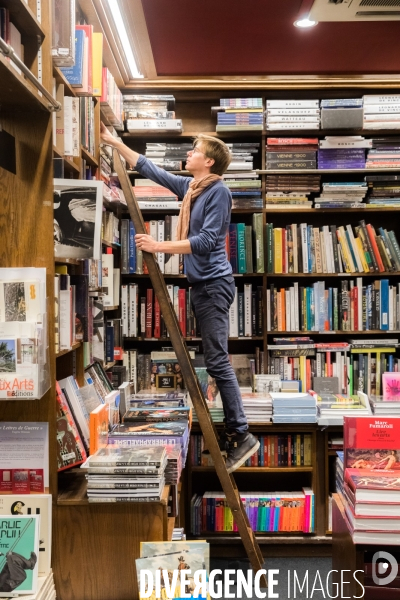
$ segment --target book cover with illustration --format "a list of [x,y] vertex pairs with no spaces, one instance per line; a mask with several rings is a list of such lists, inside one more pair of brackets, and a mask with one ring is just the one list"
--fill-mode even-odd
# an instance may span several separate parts
[[[25,495],[0,495],[0,516],[6,515],[10,515],[18,517],[22,515],[40,515],[39,534],[38,574],[42,577],[47,576],[51,571],[51,551],[52,529],[52,496],[49,494],[40,494],[32,495],[27,496]],[[0,552],[2,551],[0,546]]]
[[345,476],[345,481],[353,492],[360,490],[365,490],[400,493],[400,472],[398,473],[394,471],[375,471],[373,470],[352,468],[350,469],[346,469]]
[[400,472],[400,418],[378,417],[344,417],[344,468],[361,469],[387,471],[391,470]]
[[400,401],[400,372],[386,372],[382,374],[382,383],[383,401],[390,402],[396,402]]
[[39,540],[39,515],[19,515],[17,516],[3,516],[0,520],[0,537],[1,541],[0,556],[0,591],[8,594],[35,593],[37,588],[38,572]]

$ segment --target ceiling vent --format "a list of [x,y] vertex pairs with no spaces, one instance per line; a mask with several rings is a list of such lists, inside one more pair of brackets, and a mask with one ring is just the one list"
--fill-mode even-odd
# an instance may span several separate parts
[[319,22],[350,21],[383,21],[400,20],[400,0],[315,0],[308,16],[309,20],[314,20]]

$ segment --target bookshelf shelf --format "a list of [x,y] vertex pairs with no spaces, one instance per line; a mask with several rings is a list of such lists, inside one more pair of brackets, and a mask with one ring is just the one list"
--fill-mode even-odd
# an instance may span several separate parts
[[[135,341],[133,342],[141,341],[150,342],[171,341],[170,338],[158,338],[150,337],[152,338],[134,337],[124,337],[124,341]],[[262,336],[250,337],[246,337],[228,337],[229,341],[261,341],[264,339]],[[187,341],[201,341],[202,338],[198,337],[185,337],[184,339]],[[107,311],[107,307],[103,309]]]
[[61,153],[57,147],[53,146],[53,153],[56,157],[61,158],[63,159],[64,165],[64,170],[66,173],[79,174],[80,172],[79,166],[71,159]]
[[292,207],[289,209],[264,209],[262,210],[268,214],[282,214],[286,213],[297,214],[297,213],[302,214],[308,213],[315,214],[329,213],[344,214],[350,213],[367,214],[371,212],[399,212],[400,208],[393,207],[380,207],[378,206],[369,208],[369,205],[365,205],[365,209],[351,208],[331,208],[317,209],[313,208],[309,209],[292,209]]
[[256,170],[257,174],[322,174],[326,173],[333,174],[360,173],[366,174],[371,173],[382,173],[394,171],[399,171],[399,167],[388,167],[384,168],[372,168],[350,169],[294,169]]
[[337,277],[335,278],[344,277],[370,277],[382,276],[386,277],[390,276],[394,276],[398,277],[400,274],[399,272],[377,272],[361,273],[357,272],[355,273],[293,273],[283,274],[271,273],[267,273],[268,278],[309,278],[314,278]]
[[[262,545],[266,544],[287,545],[319,545],[323,544],[330,545],[332,544],[332,538],[327,536],[317,536],[314,534],[303,534],[299,535],[299,531],[289,536],[286,531],[280,535],[278,532],[272,533],[269,535],[265,532],[255,532],[258,543]],[[190,536],[190,539],[203,539],[206,537],[208,542],[214,544],[227,545],[243,543],[236,531],[231,533],[227,532],[215,533],[217,532],[204,532],[200,535],[196,536]]]
[[80,342],[76,342],[78,343],[73,344],[70,349],[63,350],[57,353],[56,354],[56,358],[63,356],[67,354],[76,350],[81,347],[82,343]]
[[[231,276],[240,278],[243,277],[259,277],[257,278],[263,277],[263,273],[251,273],[239,274],[235,273]],[[137,274],[133,273],[131,274],[122,274],[121,276],[125,278],[140,278],[149,279],[150,276],[147,274]],[[163,274],[163,278],[182,279],[187,279],[187,276],[184,274]]]
[[[242,467],[236,470],[235,473],[275,473],[288,472],[292,473],[299,472],[313,472],[314,468],[311,466],[303,466],[301,467]],[[215,472],[214,467],[191,466],[190,468],[192,472],[200,473],[204,473]]]
[[56,80],[57,85],[58,84],[63,84],[64,86],[64,95],[75,97],[76,97],[76,94],[74,89],[70,84],[66,78],[61,70],[57,66],[53,65],[53,75]]
[[119,306],[104,306],[103,309],[105,311],[111,311],[118,310],[119,308]]
[[197,131],[184,131],[180,133],[173,131],[163,131],[159,130],[155,131],[150,131],[146,130],[134,132],[125,132],[121,135],[125,138],[151,137],[152,138],[158,137],[163,138],[194,138],[201,133],[209,136],[225,138],[240,137],[261,137],[263,132],[260,130],[229,131],[219,132],[213,131],[205,132],[200,129]]
[[96,167],[98,167],[98,162],[96,158],[91,154],[81,145],[81,155],[84,160],[90,165]]
[[400,330],[392,330],[388,331],[382,330],[355,331],[344,331],[340,330],[330,331],[316,331],[309,330],[305,331],[268,331],[267,335],[285,334],[292,335],[292,334],[301,335],[307,334],[314,335],[330,335],[334,334],[343,335],[372,335],[383,334],[387,335],[389,334],[400,333]]
[[48,104],[44,97],[40,96],[36,89],[32,86],[12,67],[10,62],[0,52],[0,79],[1,83],[0,92],[0,103],[3,109],[20,109],[32,111],[39,110],[48,112]]
[[27,3],[23,0],[1,0],[1,7],[9,9],[11,20],[23,36],[33,37],[38,36],[42,40],[45,38],[45,33],[41,25]]

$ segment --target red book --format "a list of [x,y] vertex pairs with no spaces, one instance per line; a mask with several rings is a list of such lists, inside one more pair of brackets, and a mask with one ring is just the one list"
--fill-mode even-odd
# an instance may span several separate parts
[[[381,471],[366,469],[347,468],[345,471],[345,481],[354,494],[356,502],[369,502],[367,501],[379,502],[383,505],[387,502],[400,502],[400,475],[399,471]],[[385,526],[382,524],[382,530],[385,530]]]
[[[327,371],[326,376],[328,377],[332,377],[332,367],[331,358],[331,354],[332,353],[328,352],[326,354],[326,365]],[[309,387],[308,389],[310,389]]]
[[154,305],[154,337],[156,338],[160,338],[161,336],[161,331],[160,327],[161,323],[161,314],[160,307],[157,296],[155,296]]
[[282,229],[282,237],[281,235],[282,243],[282,273],[287,273],[286,256],[286,248],[287,238],[286,229]]
[[378,266],[378,268],[379,272],[384,272],[385,270],[379,251],[376,241],[373,227],[369,224],[366,227],[367,233],[374,253]]
[[318,138],[267,138],[267,146],[274,145],[318,145],[319,141]]
[[344,468],[370,469],[382,471],[393,470],[400,476],[400,419],[387,417],[344,417]]
[[65,397],[57,381],[56,382],[56,398],[57,404],[56,408],[57,428],[57,451],[58,471],[62,471],[71,467],[80,465],[86,460],[87,454],[77,427]]
[[226,235],[225,241],[226,249],[227,260],[230,261],[230,244],[229,231]]
[[182,334],[183,337],[186,337],[186,290],[181,287],[178,291],[178,319]]
[[354,330],[357,331],[359,330],[359,325],[358,304],[358,288],[356,285],[353,289],[353,304],[354,324]]
[[153,329],[152,324],[153,326],[153,289],[147,289],[146,296],[146,310],[145,331],[145,338],[152,338]]

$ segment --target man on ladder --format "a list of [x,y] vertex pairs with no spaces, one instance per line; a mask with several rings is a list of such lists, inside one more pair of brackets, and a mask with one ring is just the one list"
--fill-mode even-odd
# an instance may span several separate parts
[[227,146],[219,139],[200,134],[195,140],[192,150],[187,153],[186,169],[193,174],[193,178],[173,175],[158,167],[143,156],[135,152],[110,134],[102,123],[101,128],[102,142],[115,148],[140,174],[169,189],[183,200],[177,227],[177,241],[158,242],[147,234],[137,234],[135,240],[139,250],[151,253],[184,254],[187,279],[192,288],[191,298],[193,310],[201,333],[205,362],[208,373],[216,380],[222,399],[225,418],[225,428],[220,438],[220,450],[227,453],[226,466],[228,473],[232,473],[259,449],[259,441],[249,432],[239,386],[228,356],[229,309],[234,299],[235,287],[231,266],[226,256],[226,236],[230,221],[232,201],[231,193],[223,181],[223,175],[231,162],[231,155]]

